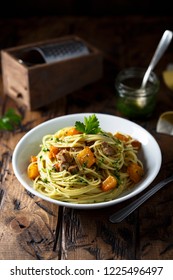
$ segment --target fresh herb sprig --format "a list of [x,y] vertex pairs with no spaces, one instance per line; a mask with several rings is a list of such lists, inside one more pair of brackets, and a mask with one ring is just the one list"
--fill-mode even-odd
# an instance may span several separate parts
[[75,126],[78,131],[86,134],[96,134],[100,132],[101,130],[99,122],[95,114],[92,115],[87,118],[88,117],[84,117],[84,123],[80,122],[81,121],[76,121]]
[[6,131],[5,130],[9,131],[13,131],[16,127],[20,125],[22,117],[16,113],[14,109],[13,108],[9,108],[5,114],[0,118],[0,130]]

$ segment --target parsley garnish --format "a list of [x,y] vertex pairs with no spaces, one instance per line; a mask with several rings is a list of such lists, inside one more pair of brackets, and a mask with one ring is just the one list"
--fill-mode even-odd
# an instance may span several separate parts
[[15,129],[16,127],[20,125],[22,117],[19,115],[15,113],[14,109],[10,108],[0,119],[0,130],[6,130],[11,131]]
[[81,121],[76,121],[75,126],[77,130],[83,133],[90,134],[96,134],[101,131],[101,129],[99,125],[99,122],[95,114],[92,115],[87,118],[88,117],[84,117],[84,123],[80,122]]

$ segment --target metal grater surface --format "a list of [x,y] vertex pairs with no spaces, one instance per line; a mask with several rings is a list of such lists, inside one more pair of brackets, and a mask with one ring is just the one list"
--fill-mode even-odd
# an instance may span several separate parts
[[45,62],[49,62],[60,61],[65,59],[69,59],[74,57],[78,57],[80,56],[89,54],[89,51],[87,47],[83,42],[75,40],[71,40],[69,41],[63,42],[61,43],[48,45],[42,46],[35,48],[34,49],[38,51],[43,57],[45,61]]

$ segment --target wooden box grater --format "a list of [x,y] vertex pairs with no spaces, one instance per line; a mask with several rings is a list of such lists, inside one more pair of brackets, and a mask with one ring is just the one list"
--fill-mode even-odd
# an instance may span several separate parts
[[[99,79],[102,77],[103,68],[102,63],[102,53],[97,49],[80,38],[76,36],[67,36],[47,41],[1,50],[1,62],[2,70],[3,90],[4,94],[8,95],[17,102],[26,106],[29,110],[33,110],[54,101],[59,98],[75,91],[82,87]],[[39,47],[48,44],[56,44],[59,42],[64,42],[70,39],[79,40],[85,44],[89,50],[89,54],[78,57],[75,57],[59,61],[51,62],[33,63],[23,62],[24,53],[25,54],[34,47]]]

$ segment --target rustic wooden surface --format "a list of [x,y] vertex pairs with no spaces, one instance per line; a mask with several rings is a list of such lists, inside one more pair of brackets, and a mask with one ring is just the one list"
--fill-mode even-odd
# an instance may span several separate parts
[[[114,80],[118,71],[125,67],[132,66],[147,66],[158,42],[165,29],[173,29],[173,17],[149,17],[139,16],[129,17],[104,17],[100,18],[78,17],[50,17],[22,19],[6,19],[0,20],[0,48],[2,49],[73,34],[79,36],[101,50],[104,55],[104,69],[103,78],[96,82],[88,85],[73,93],[37,110],[30,112],[23,106],[17,104],[8,97],[2,95],[2,79],[0,83],[0,105],[2,114],[10,107],[15,108],[22,116],[22,126],[14,132],[0,132],[0,260],[13,259],[86,259],[90,260],[103,259],[164,259],[173,259],[173,183],[168,185],[151,198],[137,210],[122,222],[118,224],[111,224],[108,220],[108,216],[131,201],[125,202],[113,207],[93,211],[75,210],[58,207],[28,193],[18,181],[13,172],[11,161],[15,145],[27,131],[44,121],[55,117],[72,113],[87,112],[99,112],[120,115],[115,108],[116,100],[114,86]],[[173,93],[165,85],[162,78],[162,72],[168,63],[173,61],[173,42],[155,70],[161,81],[160,91],[158,95],[157,106],[153,115],[150,120],[136,121],[153,135],[158,142],[162,151],[163,160],[161,169],[157,177],[149,188],[159,181],[172,173],[173,167],[173,161],[172,136],[156,133],[156,124],[159,116],[163,111],[173,110]]]

